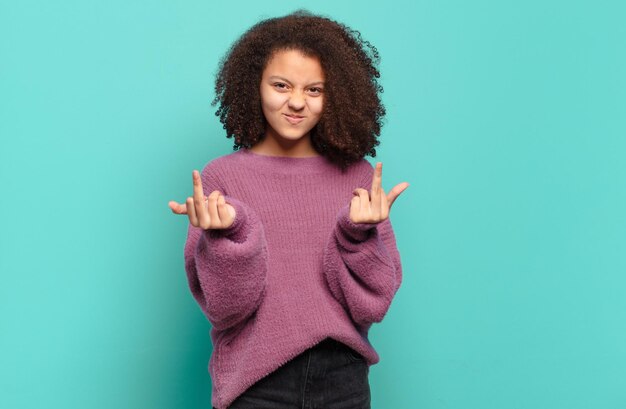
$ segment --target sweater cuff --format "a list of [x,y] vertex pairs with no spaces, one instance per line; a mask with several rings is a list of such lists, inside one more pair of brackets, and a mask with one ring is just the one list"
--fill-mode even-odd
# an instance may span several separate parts
[[375,229],[378,223],[355,223],[350,220],[350,204],[347,204],[340,209],[337,216],[337,225],[342,233],[354,241],[361,242],[367,240]]
[[239,243],[245,241],[249,230],[249,226],[247,226],[249,217],[244,204],[240,201],[227,195],[223,195],[226,203],[231,205],[235,210],[236,214],[232,224],[228,228],[222,229],[212,229],[204,230],[204,234],[211,238],[220,238],[225,237]]

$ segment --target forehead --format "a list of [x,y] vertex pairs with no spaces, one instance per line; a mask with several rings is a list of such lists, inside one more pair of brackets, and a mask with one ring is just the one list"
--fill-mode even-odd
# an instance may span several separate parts
[[276,76],[281,76],[293,81],[311,81],[315,80],[320,81],[324,79],[324,74],[318,57],[305,55],[299,50],[278,50],[273,53],[266,66],[263,73],[263,77]]

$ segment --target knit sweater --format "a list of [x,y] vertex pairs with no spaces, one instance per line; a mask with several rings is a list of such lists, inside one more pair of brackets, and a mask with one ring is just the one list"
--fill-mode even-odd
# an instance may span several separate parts
[[218,189],[237,212],[233,223],[228,229],[206,230],[189,225],[184,251],[185,267],[190,290],[212,327],[210,332],[213,350],[208,366],[212,381],[212,405],[219,409],[225,409],[249,387],[307,349],[329,336],[347,345],[364,356],[368,365],[377,364],[379,356],[367,337],[372,324],[383,320],[402,281],[401,262],[390,219],[375,223],[353,223],[349,217],[350,201],[357,186],[370,190],[374,168],[367,160],[361,159],[343,171],[323,156],[303,157],[267,156],[243,148],[210,161],[200,173],[205,196]]

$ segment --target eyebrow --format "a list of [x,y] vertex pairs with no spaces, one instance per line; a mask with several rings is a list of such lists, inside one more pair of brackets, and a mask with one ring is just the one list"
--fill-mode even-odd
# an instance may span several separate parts
[[[285,78],[284,77],[276,76],[270,76],[269,78],[270,80],[275,79],[279,79],[291,84],[291,82]],[[307,86],[316,85],[324,85],[324,82],[322,81],[318,81],[308,84],[307,85]]]

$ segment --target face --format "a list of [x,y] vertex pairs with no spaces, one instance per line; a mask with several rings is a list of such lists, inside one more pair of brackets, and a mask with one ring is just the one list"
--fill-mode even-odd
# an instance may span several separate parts
[[263,72],[260,87],[262,110],[268,124],[265,137],[274,137],[280,142],[296,142],[304,138],[308,138],[310,130],[318,123],[322,113],[323,104],[324,76],[322,68],[317,58],[305,56],[299,50],[282,50],[274,53]]

